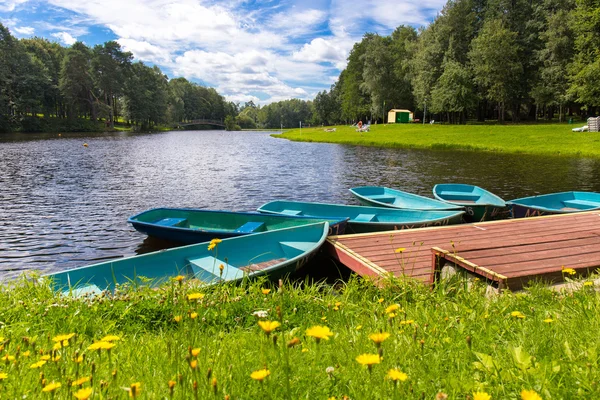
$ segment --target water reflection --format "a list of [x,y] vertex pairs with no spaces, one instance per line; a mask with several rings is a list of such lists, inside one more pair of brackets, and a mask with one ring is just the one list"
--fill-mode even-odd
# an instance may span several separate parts
[[354,186],[377,185],[393,187],[429,196],[435,183],[458,182],[480,185],[507,199],[543,193],[571,190],[600,190],[600,164],[598,160],[466,152],[399,150],[312,143],[296,143],[270,137],[268,133],[248,133],[215,131],[149,133],[145,134],[124,133],[72,135],[0,135],[0,272],[5,278],[23,270],[36,269],[46,271],[63,269],[173,246],[151,240],[133,230],[126,221],[129,216],[149,208],[165,206],[241,210],[253,210],[268,200],[282,199],[358,204],[346,189]]

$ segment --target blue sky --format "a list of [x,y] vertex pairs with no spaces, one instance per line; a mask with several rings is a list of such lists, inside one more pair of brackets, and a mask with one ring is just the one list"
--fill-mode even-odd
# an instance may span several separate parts
[[203,1],[195,0],[0,0],[0,20],[16,37],[42,36],[69,46],[79,40],[91,45],[115,39],[138,60],[157,65],[170,77],[183,77],[215,88],[229,100],[242,103],[250,100],[262,104],[291,98],[312,99],[318,92],[329,88],[346,64],[346,58],[354,43],[360,40],[366,31],[387,35],[401,23],[417,27],[431,22],[446,0],[292,0],[288,1],[248,0]]

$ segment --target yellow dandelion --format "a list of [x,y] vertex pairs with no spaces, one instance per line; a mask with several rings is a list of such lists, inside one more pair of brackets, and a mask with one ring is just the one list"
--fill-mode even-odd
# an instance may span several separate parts
[[388,314],[387,314],[389,319],[392,319],[396,317],[398,315],[395,313],[390,313]]
[[31,351],[30,350],[26,350],[28,351],[25,351],[22,353],[21,354],[22,357],[29,357],[31,355]]
[[399,323],[402,325],[409,325],[414,323],[414,320],[404,320]]
[[362,354],[357,357],[356,356],[356,361],[362,365],[366,365],[366,366],[370,367],[373,365],[378,364],[382,361],[381,360],[380,356],[377,354]]
[[355,329],[358,331],[360,331],[361,330],[363,326],[362,325],[358,325]]
[[196,348],[191,350],[191,355],[195,357],[198,356],[201,351],[201,349],[200,348]]
[[15,360],[15,356],[9,355],[7,354],[2,357],[3,362],[4,361],[13,361]]
[[342,306],[342,303],[341,302],[337,302],[334,304],[337,308],[338,307]]
[[168,384],[169,389],[173,389],[176,385],[176,381],[170,380],[169,379]]
[[44,355],[39,358],[44,361],[50,360],[51,356],[50,358],[50,355]]
[[192,293],[187,295],[187,298],[189,301],[194,300],[199,300],[204,298],[205,296],[205,294],[201,293]]
[[61,387],[61,383],[57,382],[53,382],[45,386],[44,387],[42,390],[44,392],[52,392],[56,390]]
[[180,322],[182,319],[183,318],[179,315],[175,316],[174,316],[173,320],[176,322]]
[[312,337],[313,337],[318,341],[322,339],[324,340],[328,340],[330,336],[333,336],[333,332],[331,332],[330,328],[325,326],[318,326],[318,325],[307,329],[306,331],[306,335]]
[[76,358],[72,360],[76,363],[80,363],[83,362],[83,355],[80,355]]
[[532,390],[523,390],[521,393],[521,399],[524,400],[542,400],[542,399],[536,391]]
[[45,360],[41,360],[35,363],[30,366],[31,369],[41,368],[43,365],[47,363],[47,361]]
[[369,335],[369,338],[379,346],[381,343],[390,337],[390,334],[386,332],[382,332],[380,333],[376,333]]
[[384,302],[385,301],[384,298],[379,298],[378,300],[378,304],[379,302],[380,304]]
[[89,350],[109,350],[116,346],[114,343],[108,342],[100,341],[94,343],[86,348]]
[[118,336],[114,335],[108,335],[101,339],[102,342],[109,342],[118,341],[122,339]]
[[405,248],[402,247],[395,249],[395,253],[402,253],[407,249]]
[[309,351],[307,348],[304,348],[300,351],[304,353],[305,353]]
[[586,287],[594,286],[594,282],[590,281],[587,281],[583,283],[583,286]]
[[83,388],[74,393],[74,396],[79,400],[85,400],[89,399],[92,394],[93,391],[92,388],[88,387],[89,388]]
[[299,339],[296,337],[295,337],[288,341],[287,346],[289,348],[293,347],[301,343],[300,339]]
[[3,372],[0,372],[0,380],[4,380],[8,378],[8,374]]
[[491,396],[488,393],[484,392],[474,392],[473,395],[473,400],[491,400]]
[[400,308],[399,304],[392,304],[385,309],[385,313],[389,314],[395,312],[400,309]]
[[271,289],[266,288],[262,288],[261,291],[263,295],[268,295],[271,291]]
[[321,317],[322,322],[323,321],[326,321],[328,319],[326,318],[328,317],[325,316]]
[[520,319],[524,319],[525,317],[525,316],[522,312],[518,311],[514,311],[509,314],[513,317]]
[[259,381],[263,381],[266,377],[270,375],[270,371],[267,369],[262,369],[254,371],[253,371],[250,376],[253,379]]
[[52,341],[60,343],[69,340],[75,336],[75,333],[68,333],[70,334],[66,334],[58,335],[52,338]]
[[390,369],[387,374],[386,377],[391,380],[395,382],[399,381],[402,382],[406,381],[408,378],[408,374],[404,373],[397,369]]
[[334,306],[333,309],[334,311],[338,311],[339,309],[339,307],[338,306]]
[[543,320],[544,323],[548,323],[549,324],[554,322],[555,321],[551,318],[547,318]]
[[84,384],[85,383],[89,382],[91,378],[89,377],[83,377],[78,379],[73,382],[72,382],[71,386],[75,387],[76,386],[80,386]]
[[173,278],[174,281],[182,282],[185,278],[185,276],[181,275],[179,275]]
[[562,268],[562,273],[570,275],[575,275],[576,273],[576,271],[572,268],[564,268],[564,265]]
[[55,362],[60,360],[61,358],[61,356],[59,355],[55,355],[57,356],[52,357],[52,361],[54,361]]
[[273,331],[282,325],[277,321],[258,321],[258,324],[263,330],[268,335]]
[[129,397],[135,398],[136,397],[140,394],[141,390],[141,384],[140,382],[136,382],[136,383],[131,384],[129,390]]
[[222,240],[217,238],[211,240],[208,246],[208,250],[213,250],[218,244],[222,242]]
[[58,342],[53,345],[53,350],[59,350],[63,347],[62,342]]
[[192,319],[196,319],[198,317],[198,313],[197,312],[194,312],[190,313],[190,318]]
[[196,369],[198,365],[198,361],[196,360],[192,360],[190,363],[190,367],[195,370]]

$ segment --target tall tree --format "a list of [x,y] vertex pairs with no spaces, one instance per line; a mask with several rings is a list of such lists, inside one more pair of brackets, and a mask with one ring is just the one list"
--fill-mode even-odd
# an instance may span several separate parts
[[115,41],[110,41],[100,45],[96,45],[93,50],[93,55],[91,63],[95,85],[100,92],[100,98],[102,98],[108,109],[108,119],[111,128],[114,128],[114,116],[115,112],[114,99],[122,95],[123,87],[130,69],[133,57],[132,53],[122,51],[121,46]]
[[519,52],[516,40],[517,34],[509,30],[500,19],[493,19],[485,22],[478,36],[472,42],[472,46],[469,56],[473,69],[475,81],[481,86],[487,98],[498,105],[498,121],[504,121],[506,104],[515,98],[515,94],[519,89],[520,79],[523,69],[518,56]]
[[96,108],[97,100],[93,92],[94,86],[92,77],[90,71],[92,54],[89,48],[83,42],[76,42],[66,51],[61,70],[59,85],[62,94],[65,98],[69,108],[68,117],[73,118],[89,111],[91,120],[95,121],[97,117]]

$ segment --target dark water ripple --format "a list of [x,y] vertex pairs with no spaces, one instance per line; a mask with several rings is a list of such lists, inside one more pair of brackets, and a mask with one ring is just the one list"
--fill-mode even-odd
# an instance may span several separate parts
[[507,199],[543,193],[570,190],[600,190],[600,164],[597,160],[513,155],[399,150],[311,143],[295,143],[269,137],[269,133],[246,133],[217,131],[203,132],[188,131],[149,134],[21,135],[0,135],[0,278],[11,278],[20,272],[34,269],[44,272],[68,268],[159,249],[169,245],[148,239],[133,230],[125,221],[129,216],[149,208],[164,206],[241,210],[253,210],[265,202],[276,199],[331,202],[357,204],[346,189],[355,186],[368,185],[391,186],[430,197],[433,184],[444,182],[460,182],[480,185]]

